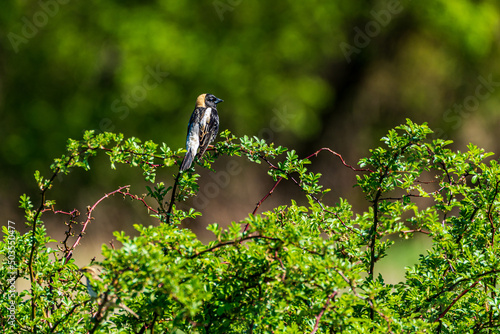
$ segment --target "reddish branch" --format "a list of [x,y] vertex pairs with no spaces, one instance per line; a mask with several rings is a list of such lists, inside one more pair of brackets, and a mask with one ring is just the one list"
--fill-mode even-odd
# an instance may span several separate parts
[[[92,213],[99,204],[105,199],[111,196],[116,194],[120,194],[126,197],[130,197],[131,199],[141,201],[147,209],[153,212],[157,213],[159,212],[147,204],[144,198],[138,196],[130,193],[128,191],[124,191],[124,189],[128,189],[131,185],[127,185],[121,187],[116,190],[106,194],[96,202],[95,202],[93,206],[88,208],[85,222],[83,223],[83,227],[78,237],[73,246],[67,249],[66,261],[68,261],[72,256],[73,251],[80,242],[90,222],[93,218]],[[71,211],[73,212],[68,213],[61,211],[54,211],[54,213],[70,214],[75,212],[80,213],[76,210]]]
[[343,158],[340,154],[328,148],[322,148],[305,158],[307,159],[311,158],[313,156],[317,157],[318,154],[323,151],[327,151],[338,157],[341,161],[343,165],[353,170],[353,171],[372,172],[373,174],[373,171],[369,169],[358,169],[346,163]]
[[79,215],[79,211],[75,209],[71,210],[73,211],[68,212],[60,210],[54,210],[53,207],[49,207],[51,208],[46,208],[42,210],[42,213],[49,212],[49,211],[54,213],[55,214],[61,214],[70,216],[73,218],[78,216]]
[[334,215],[344,227],[351,231],[352,233],[359,234],[358,232],[357,232],[346,224],[345,223],[341,218],[336,212],[333,212],[329,210],[327,210],[323,208],[324,211]]
[[365,298],[360,296],[357,292],[352,282],[348,277],[343,274],[343,272],[338,269],[334,268],[333,269],[334,271],[338,273],[349,286],[350,286],[351,290],[356,297],[364,301],[367,299]]
[[265,200],[270,196],[271,196],[278,185],[283,179],[283,177],[280,177],[276,182],[269,192],[257,203],[257,205],[252,213],[254,215],[255,215],[258,209]]
[[311,334],[315,334],[317,332],[319,325],[321,319],[324,313],[328,307],[331,300],[332,299],[337,295],[337,291],[334,291],[333,293],[328,296],[325,304],[320,312],[316,317],[316,322],[312,332],[311,333]]
[[[154,213],[158,214],[159,212],[147,204],[143,197],[139,197],[138,195],[134,195],[128,192],[119,190],[117,193],[121,194],[126,197],[127,196],[133,199],[133,200],[137,200],[143,203],[146,208],[150,211],[154,212]],[[127,185],[126,187],[128,187]]]
[[451,303],[438,317],[434,322],[436,322],[443,318],[448,312],[455,303],[462,297],[477,285],[482,279],[483,278],[481,278],[476,281],[468,288],[466,289],[456,297],[454,299]]
[[130,185],[126,185],[128,186],[123,186],[112,192],[106,194],[95,203],[92,207],[88,208],[86,221],[83,223],[83,227],[77,239],[73,245],[69,250],[67,255],[66,256],[66,263],[71,259],[73,251],[79,244],[90,222],[93,218],[92,213],[97,206],[99,204],[105,199],[112,195],[117,194],[115,193],[120,193],[122,190],[130,187]]
[[[255,215],[258,209],[265,200],[272,195],[272,194],[278,185],[283,179],[283,177],[280,177],[276,182],[269,192],[258,202],[253,212],[252,211],[252,215]],[[247,223],[243,232],[246,232],[249,226],[249,223]]]
[[483,277],[493,274],[496,274],[500,272],[500,269],[492,269],[492,270],[479,274],[472,278],[466,278],[460,279],[454,283],[438,292],[428,298],[422,303],[414,311],[414,313],[420,312],[424,305],[430,302],[446,292],[452,291],[456,287],[464,282],[474,279],[478,279],[478,283]]
[[[323,151],[327,151],[338,157],[341,161],[343,165],[355,171],[370,172],[374,172],[369,169],[358,169],[346,163],[342,156],[336,152],[328,148],[322,148],[307,157],[304,159],[308,159],[314,156],[317,157],[318,154]],[[279,183],[284,179],[281,176],[276,182],[271,189],[257,204],[252,214],[255,215],[257,211],[264,201],[269,197],[270,197],[277,187]],[[341,222],[343,226],[354,232],[353,230],[346,225],[338,215],[337,213],[329,211],[325,209],[322,203],[318,198],[311,194],[309,194],[313,199],[313,200],[319,204],[323,211],[325,211],[336,216],[337,219]],[[259,157],[264,161],[273,169],[280,169],[272,163],[264,156]],[[290,176],[290,178],[299,188],[303,189],[299,181],[297,181],[294,177]],[[249,226],[248,223],[245,227],[244,232],[246,232]],[[251,154],[253,153],[245,150],[245,153]]]

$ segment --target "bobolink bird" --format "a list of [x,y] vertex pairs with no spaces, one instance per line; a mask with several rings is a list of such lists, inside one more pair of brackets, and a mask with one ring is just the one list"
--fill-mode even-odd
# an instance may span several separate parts
[[217,109],[217,104],[224,101],[211,94],[202,94],[197,97],[195,108],[192,114],[189,122],[186,143],[186,148],[187,152],[181,165],[180,170],[182,172],[190,168],[195,157],[199,159],[203,156],[208,146],[217,136],[219,128],[219,119]]
[[[99,304],[103,303],[102,296],[97,295],[99,294],[94,290],[91,284],[91,280],[89,278],[90,275],[93,281],[102,281],[99,275],[99,270],[96,268],[88,266],[90,267],[84,267],[80,269],[80,273],[81,272],[89,274],[89,276],[85,276],[86,280],[86,284],[87,290],[92,300],[98,300]],[[116,303],[118,298],[114,297],[110,297],[112,298],[107,299],[106,304],[104,308],[105,312],[110,308],[114,307],[118,307],[128,312],[139,320],[139,316],[132,310],[122,303]]]

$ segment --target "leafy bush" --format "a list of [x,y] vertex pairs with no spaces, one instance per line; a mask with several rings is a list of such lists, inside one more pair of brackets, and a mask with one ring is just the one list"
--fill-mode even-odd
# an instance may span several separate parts
[[[5,237],[0,249],[5,256],[1,272],[3,292],[8,292],[13,279],[25,278],[31,281],[31,290],[1,294],[1,324],[3,332],[75,333],[164,333],[473,333],[495,331],[500,324],[497,275],[500,270],[499,249],[499,201],[500,169],[496,160],[485,161],[491,154],[470,144],[464,153],[447,148],[451,141],[428,138],[432,132],[425,124],[418,125],[408,121],[382,137],[383,146],[371,150],[371,156],[360,160],[358,169],[347,164],[339,154],[325,147],[303,160],[292,150],[270,144],[257,138],[237,138],[227,131],[200,164],[208,169],[219,156],[244,157],[253,162],[266,164],[275,184],[269,194],[283,181],[292,182],[304,192],[308,205],[302,206],[295,201],[260,214],[255,214],[264,198],[247,218],[224,229],[215,224],[208,226],[215,240],[205,245],[189,230],[178,227],[181,221],[202,214],[194,210],[167,209],[173,188],[155,182],[156,170],[179,163],[184,150],[172,151],[169,147],[116,134],[87,132],[81,141],[69,140],[67,153],[51,166],[54,173],[50,179],[34,174],[42,192],[42,205],[36,209],[27,196],[20,197],[31,231],[21,236],[15,229],[4,228]],[[134,225],[140,235],[133,238],[115,231],[121,249],[102,245],[102,281],[91,279],[92,288],[102,294],[98,303],[90,297],[72,257],[92,220],[92,212],[99,203],[110,195],[119,195],[144,203],[146,213],[159,219],[158,226]],[[132,194],[128,186],[119,187],[88,208],[82,220],[76,210],[67,212],[56,209],[56,203],[45,198],[57,173],[67,174],[74,167],[89,169],[90,158],[101,152],[109,155],[112,169],[119,163],[141,168],[145,178],[153,184],[145,197]],[[329,154],[357,174],[357,185],[365,194],[368,205],[364,212],[356,215],[347,201],[341,198],[337,204],[326,203],[321,198],[328,190],[321,185],[321,174],[308,172],[309,158],[322,152]],[[420,257],[418,264],[407,269],[405,281],[395,285],[386,283],[381,275],[374,275],[375,266],[393,244],[388,236],[412,237],[414,233],[426,233],[432,240],[432,247]],[[41,217],[48,214],[67,215],[67,236],[56,250],[46,247],[49,240]],[[177,177],[176,201],[183,201],[197,194],[199,178],[191,169]],[[125,304],[139,315],[140,320],[122,311],[107,312],[110,300]]]

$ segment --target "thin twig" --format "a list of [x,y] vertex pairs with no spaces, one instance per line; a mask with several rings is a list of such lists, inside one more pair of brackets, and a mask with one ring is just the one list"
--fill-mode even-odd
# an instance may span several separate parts
[[[369,169],[358,169],[346,163],[342,156],[336,152],[328,148],[322,148],[306,157],[305,159],[309,159],[313,156],[317,156],[321,151],[327,151],[337,156],[341,161],[343,165],[355,171],[370,172],[374,172]],[[344,227],[348,228],[351,232],[356,233],[352,228],[348,227],[338,215],[338,214],[325,209],[322,202],[314,195],[306,192],[321,208],[323,211],[327,212],[336,216]],[[276,182],[269,192],[258,202],[252,214],[256,214],[258,209],[267,198],[270,197],[280,182],[282,181],[283,177],[280,177]],[[260,159],[267,163],[272,169],[280,169],[272,163],[264,155],[259,155]],[[304,190],[299,181],[297,181],[292,175],[288,175],[293,182],[300,188]],[[245,225],[244,232],[248,231],[249,224]],[[250,152],[243,150],[243,152],[250,154]]]
[[257,211],[263,202],[270,196],[271,196],[278,185],[283,179],[283,177],[280,177],[275,183],[273,187],[271,189],[257,204],[253,212],[252,211],[252,215],[255,215]]
[[134,200],[137,200],[143,203],[144,205],[148,210],[153,212],[157,214],[160,212],[156,210],[147,204],[144,198],[140,197],[137,195],[132,194],[128,192],[119,191],[116,193],[119,193],[125,196],[125,197],[128,196]]
[[312,156],[316,156],[316,158],[318,154],[323,151],[327,151],[338,157],[341,161],[343,165],[353,170],[353,171],[372,172],[373,174],[373,171],[369,169],[359,169],[352,166],[346,163],[342,156],[338,153],[334,151],[329,148],[322,148],[320,149],[307,157],[304,159],[308,159],[312,157]]
[[[343,274],[343,272],[336,268],[333,268],[333,270],[339,274],[344,280],[347,284],[348,283],[352,291],[356,297],[364,301],[368,300],[367,299],[363,297],[360,296],[357,292],[351,280]],[[371,303],[370,300],[369,303]]]
[[[255,215],[257,211],[263,202],[270,196],[271,196],[274,191],[278,185],[283,179],[283,177],[280,177],[275,183],[273,187],[271,189],[257,204],[253,212],[252,211],[252,215]],[[243,232],[246,232],[249,226],[249,223],[247,223]]]

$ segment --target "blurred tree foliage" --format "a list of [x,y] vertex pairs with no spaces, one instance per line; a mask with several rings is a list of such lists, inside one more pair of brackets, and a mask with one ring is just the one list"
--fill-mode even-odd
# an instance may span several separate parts
[[[172,147],[183,147],[186,125],[197,95],[204,92],[215,93],[226,101],[221,109],[221,126],[239,134],[266,136],[282,144],[293,145],[302,153],[326,145],[348,153],[348,158],[359,158],[384,131],[409,116],[417,122],[426,121],[444,137],[474,125],[477,134],[492,134],[499,125],[500,88],[494,85],[490,96],[471,112],[446,111],[475,92],[479,75],[500,83],[500,66],[498,62],[500,5],[497,0],[350,1],[249,1],[237,0],[193,1],[131,1],[9,0],[3,2],[0,14],[0,136],[1,182],[9,189],[15,186],[24,190],[34,168],[41,168],[63,149],[67,138],[80,138],[83,130],[113,131],[166,143]],[[498,143],[475,141],[488,150],[499,151]],[[347,57],[341,43],[356,47],[358,51]],[[86,180],[82,179],[75,187],[82,187]],[[283,122],[273,127],[273,119]]]

